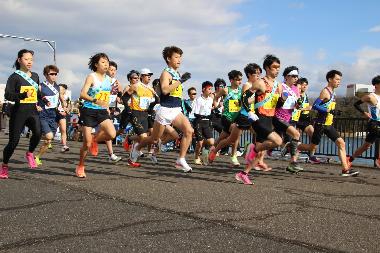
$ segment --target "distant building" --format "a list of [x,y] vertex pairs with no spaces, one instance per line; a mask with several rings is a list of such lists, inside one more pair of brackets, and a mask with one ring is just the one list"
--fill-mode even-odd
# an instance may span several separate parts
[[348,84],[347,87],[346,93],[346,97],[361,97],[363,94],[368,93],[374,92],[374,87],[373,85],[365,84]]

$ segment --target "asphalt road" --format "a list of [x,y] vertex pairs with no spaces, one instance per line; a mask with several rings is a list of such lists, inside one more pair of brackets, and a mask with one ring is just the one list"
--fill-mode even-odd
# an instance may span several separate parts
[[[10,180],[0,180],[0,252],[380,252],[380,170],[372,168],[360,168],[361,176],[354,178],[339,177],[340,168],[336,165],[315,165],[305,164],[305,172],[295,175],[284,172],[285,161],[268,161],[275,168],[270,172],[253,172],[254,186],[248,186],[237,182],[233,176],[239,169],[229,167],[227,157],[220,157],[211,167],[193,166],[194,172],[186,175],[173,167],[176,153],[162,153],[159,157],[159,164],[155,165],[145,158],[141,159],[143,166],[139,168],[130,168],[123,160],[115,165],[108,162],[104,145],[100,146],[99,157],[89,157],[86,169],[87,179],[83,180],[74,177],[75,166],[78,160],[79,143],[70,143],[70,153],[60,154],[58,143],[43,159],[43,165],[33,170],[27,168],[24,156],[28,140],[23,137],[10,162]],[[5,136],[0,133],[0,147],[4,147],[7,141]],[[116,154],[124,156],[121,147],[115,147]],[[192,161],[190,154],[187,160]]]

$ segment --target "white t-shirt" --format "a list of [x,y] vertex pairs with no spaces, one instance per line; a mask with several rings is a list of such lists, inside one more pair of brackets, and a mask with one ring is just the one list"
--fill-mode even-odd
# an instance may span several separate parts
[[206,98],[205,98],[202,96],[198,97],[194,100],[192,111],[192,114],[196,114],[204,116],[208,116],[211,115],[211,112],[213,104],[213,98],[210,96]]

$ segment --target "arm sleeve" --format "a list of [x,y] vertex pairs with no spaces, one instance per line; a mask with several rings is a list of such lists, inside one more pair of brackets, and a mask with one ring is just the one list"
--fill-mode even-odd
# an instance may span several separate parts
[[242,104],[243,108],[247,110],[248,111],[249,111],[250,105],[248,102],[249,98],[254,94],[250,91],[248,89],[244,94],[243,92],[242,100]]
[[8,79],[7,82],[4,96],[6,100],[11,101],[18,102],[21,100],[26,98],[27,96],[26,92],[22,93],[17,92],[16,89],[18,84],[17,83],[17,79],[15,75],[11,75]]
[[361,113],[365,113],[363,109],[362,109],[360,105],[364,102],[360,100],[359,100],[355,102],[354,105],[355,109]]
[[313,105],[312,109],[313,107],[313,109],[318,111],[319,112],[325,113],[327,112],[327,108],[326,108],[320,105],[324,102],[319,98],[317,98]]

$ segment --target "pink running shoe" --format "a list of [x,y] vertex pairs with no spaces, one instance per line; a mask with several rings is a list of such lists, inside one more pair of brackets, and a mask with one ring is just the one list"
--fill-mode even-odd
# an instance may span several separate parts
[[253,184],[246,173],[240,172],[236,174],[235,177],[236,180],[242,182],[247,185],[253,185]]
[[246,163],[249,164],[254,160],[257,154],[255,150],[255,145],[253,144],[249,144],[247,148],[247,152],[245,158]]
[[33,153],[29,152],[26,153],[26,158],[28,162],[29,166],[31,169],[36,168],[38,167],[35,161]]
[[215,159],[217,154],[215,152],[215,147],[211,147],[210,150],[208,157],[208,160],[209,164],[213,163],[213,162]]
[[1,170],[0,173],[0,179],[8,179],[8,169],[9,169],[7,165],[2,164]]

